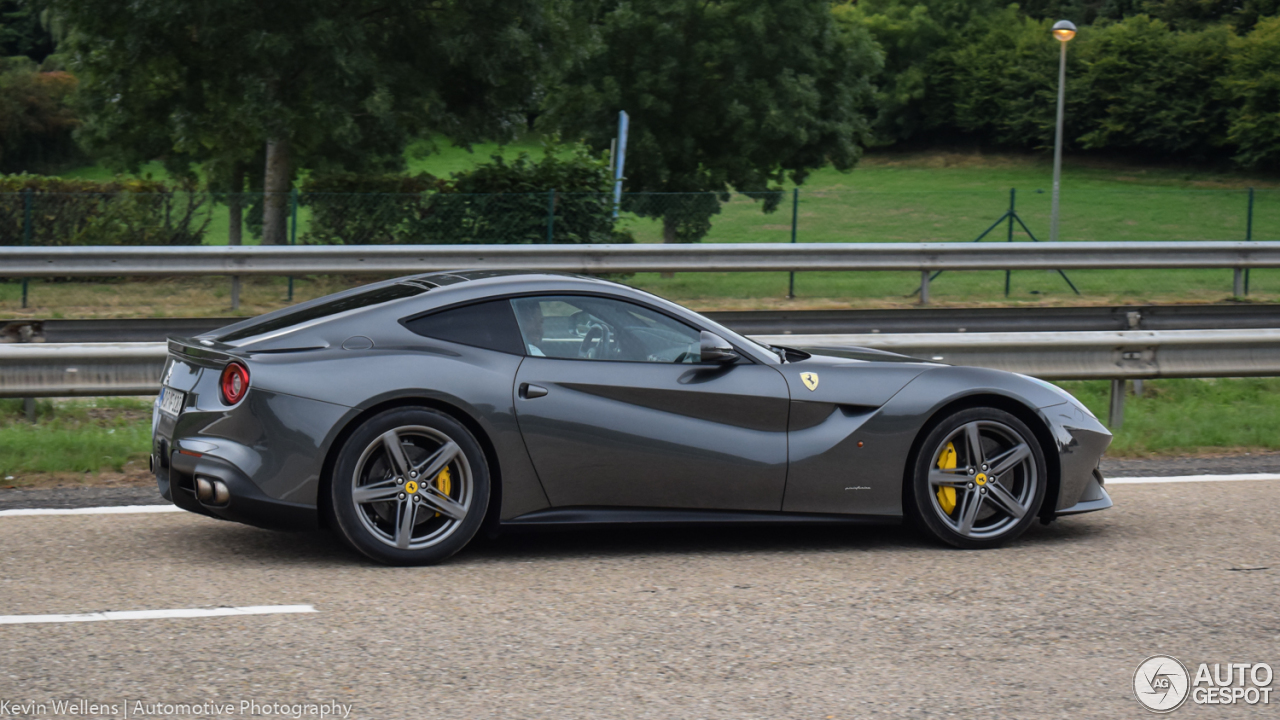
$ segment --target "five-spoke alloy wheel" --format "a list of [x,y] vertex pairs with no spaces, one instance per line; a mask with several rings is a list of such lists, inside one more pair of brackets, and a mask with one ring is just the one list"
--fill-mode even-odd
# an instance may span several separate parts
[[442,561],[461,549],[479,529],[488,501],[490,484],[487,464],[482,450],[470,432],[453,418],[428,408],[396,408],[372,417],[355,431],[341,449],[330,485],[333,514],[342,535],[353,547],[373,559],[391,564],[418,565]]
[[1030,429],[1015,416],[995,408],[971,408],[947,417],[927,435],[916,458],[911,491],[908,497],[918,523],[942,541],[962,548],[985,548],[1002,544],[1019,536],[1037,517],[1045,495],[1047,476],[1043,452]]

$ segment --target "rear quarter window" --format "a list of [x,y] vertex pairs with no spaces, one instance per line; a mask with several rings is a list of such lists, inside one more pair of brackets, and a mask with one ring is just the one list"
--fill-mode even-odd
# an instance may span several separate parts
[[391,285],[375,288],[330,301],[307,307],[253,323],[243,328],[217,338],[220,342],[227,343],[284,330],[302,324],[348,311],[367,307],[420,294],[431,288],[423,284],[398,283]]
[[448,309],[404,321],[405,327],[417,334],[430,338],[522,356],[525,350],[510,302],[503,299]]

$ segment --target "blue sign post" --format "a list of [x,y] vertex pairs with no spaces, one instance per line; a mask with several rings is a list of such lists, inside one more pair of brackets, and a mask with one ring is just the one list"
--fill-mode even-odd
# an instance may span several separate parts
[[629,124],[629,115],[624,111],[620,111],[619,118],[619,126],[618,143],[615,168],[614,207],[613,215],[614,219],[618,219],[621,197]]

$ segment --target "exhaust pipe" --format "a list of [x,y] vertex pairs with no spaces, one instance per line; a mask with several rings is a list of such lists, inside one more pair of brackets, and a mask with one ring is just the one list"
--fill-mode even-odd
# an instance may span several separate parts
[[223,506],[228,504],[230,499],[230,491],[223,481],[198,476],[195,480],[196,488],[196,496],[201,503],[213,506]]

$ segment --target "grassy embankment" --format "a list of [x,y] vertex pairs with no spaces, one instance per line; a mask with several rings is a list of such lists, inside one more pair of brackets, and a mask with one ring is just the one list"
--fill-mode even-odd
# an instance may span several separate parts
[[[1048,237],[1050,165],[1043,157],[936,154],[871,155],[849,175],[826,169],[814,173],[800,191],[798,237],[800,242],[907,241],[967,242],[993,223],[1008,208],[1010,188],[1018,188],[1018,212],[1041,241]],[[1061,232],[1064,241],[1245,239],[1247,187],[1256,186],[1253,239],[1280,239],[1280,182],[1232,174],[1069,161],[1064,169]],[[949,272],[932,283],[934,304],[960,306],[1004,304],[1039,305],[1225,301],[1231,297],[1231,271],[1091,271],[1069,273],[1083,295],[1077,298],[1055,272],[1014,272],[1010,298],[1003,298],[1003,272]],[[783,273],[683,273],[670,278],[638,273],[629,282],[699,309],[884,307],[911,306],[919,279],[915,273],[826,273],[801,273],[797,278],[797,300],[786,301],[787,276]],[[32,281],[30,309],[20,310],[20,284],[0,283],[0,313],[6,316],[75,317],[222,315],[229,312],[229,283],[223,278],[180,279],[142,282],[56,283]],[[790,240],[790,198],[776,213],[765,215],[753,201],[736,195],[716,218],[706,242],[786,242]],[[410,162],[411,170],[445,175],[484,160],[494,153],[541,152],[540,146],[531,142],[504,147],[478,146],[473,153],[445,146],[436,154]],[[285,278],[247,279],[240,314],[256,314],[285,304]],[[295,299],[310,299],[367,279],[318,277],[297,279]],[[1280,269],[1252,272],[1251,301],[1280,301]],[[626,217],[624,223],[640,242],[659,242],[661,232],[657,221]],[[211,219],[208,243],[226,242],[225,210],[219,207]],[[100,167],[89,167],[67,174],[98,179],[109,175]],[[305,234],[311,218],[307,208],[300,209],[299,232]],[[1008,237],[1003,225],[986,238],[997,243]],[[159,166],[143,170],[161,176]],[[1028,239],[1019,229],[1014,240]]]

